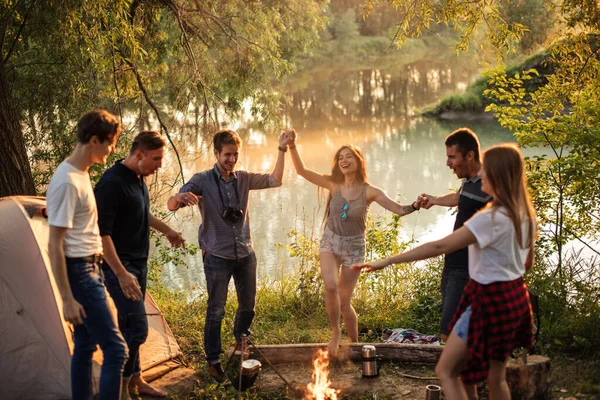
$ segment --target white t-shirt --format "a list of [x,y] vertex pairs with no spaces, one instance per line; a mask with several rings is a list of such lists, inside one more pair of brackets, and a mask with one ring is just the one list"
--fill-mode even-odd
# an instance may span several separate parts
[[[529,249],[528,245],[523,248],[518,242],[513,223],[506,213],[505,208],[490,208],[479,212],[463,224],[476,236],[477,243],[468,246],[469,258],[469,276],[480,284],[488,284],[494,282],[514,280],[524,275],[525,269],[525,264]],[[524,219],[522,225],[523,240],[526,244],[529,231],[529,222]]]
[[64,241],[64,249],[66,257],[84,257],[102,252],[102,244],[99,232],[97,208],[95,198],[88,173],[74,167],[65,160],[57,168],[50,182],[46,196],[49,225],[68,228]]

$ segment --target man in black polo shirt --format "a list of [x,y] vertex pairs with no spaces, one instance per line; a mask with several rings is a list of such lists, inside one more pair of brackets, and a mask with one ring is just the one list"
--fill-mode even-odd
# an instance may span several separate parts
[[[481,166],[480,155],[480,146],[478,138],[474,132],[467,128],[460,128],[448,135],[445,141],[447,157],[447,166],[454,171],[457,177],[463,179],[461,186],[458,191],[439,196],[435,196],[423,193],[420,197],[422,203],[421,208],[429,209],[432,205],[451,207],[458,207],[454,228],[456,231],[472,216],[490,201],[492,197],[481,191],[481,181],[477,174]],[[442,339],[446,341],[449,335],[448,326],[457,308],[465,286],[469,279],[468,266],[468,248],[464,248],[448,254],[445,257],[441,286],[442,298],[442,314],[440,331]]]
[[103,246],[105,284],[118,310],[118,323],[129,348],[129,358],[124,368],[123,377],[122,399],[129,399],[128,392],[160,397],[166,397],[167,393],[148,384],[141,376],[139,356],[139,348],[146,340],[148,333],[148,323],[144,303],[147,279],[147,261],[149,250],[149,234],[150,227],[162,233],[168,239],[172,246],[178,247],[183,245],[184,241],[180,234],[173,230],[150,212],[150,200],[144,177],[153,174],[161,167],[164,154],[165,141],[157,131],[143,131],[133,141],[129,155],[106,171],[94,189],[98,211],[98,223]]

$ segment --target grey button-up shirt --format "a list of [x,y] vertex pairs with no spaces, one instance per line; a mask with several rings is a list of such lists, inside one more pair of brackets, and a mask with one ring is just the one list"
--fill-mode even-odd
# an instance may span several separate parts
[[[277,187],[282,185],[270,174],[260,174],[243,171],[234,171],[226,182],[215,164],[214,168],[196,174],[180,189],[180,193],[190,192],[203,197],[198,205],[202,218],[202,222],[199,228],[199,244],[202,249],[212,255],[227,259],[239,259],[250,255],[254,252],[250,229],[248,210],[249,191],[253,190]],[[243,219],[235,224],[225,220],[221,217],[224,206],[228,206],[241,209],[243,213]]]

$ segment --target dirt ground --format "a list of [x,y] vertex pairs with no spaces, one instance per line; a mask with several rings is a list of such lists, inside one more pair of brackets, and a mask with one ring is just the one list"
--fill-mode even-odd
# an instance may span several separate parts
[[[379,377],[369,378],[362,377],[361,364],[348,361],[330,365],[330,371],[329,378],[331,382],[331,387],[340,391],[338,397],[343,398],[363,397],[368,398],[376,393],[376,398],[405,399],[425,399],[426,386],[432,384],[439,384],[432,366],[405,365],[388,363],[382,364]],[[303,398],[307,386],[312,380],[312,365],[287,364],[276,367],[281,375],[294,387],[299,389],[296,393],[290,392],[290,398]],[[259,376],[255,384],[256,390],[261,391],[284,390],[285,385],[280,377],[270,368],[265,368]]]
[[[373,378],[362,378],[361,364],[348,361],[332,363],[330,367],[330,375],[331,387],[339,391],[338,399],[390,399],[394,400],[405,399],[425,399],[425,387],[430,384],[439,384],[433,370],[433,366],[421,365],[405,365],[394,363],[383,363],[380,372],[380,376]],[[264,364],[254,384],[247,392],[260,395],[270,393],[275,398],[301,399],[306,398],[306,387],[312,380],[312,365],[306,364],[290,364],[276,365],[277,370],[291,386],[288,387],[272,368]],[[185,399],[198,387],[204,387],[211,384],[202,375],[198,376],[193,370],[185,368],[179,368],[152,382],[155,386],[165,389],[169,394],[169,398]],[[142,400],[151,400],[156,398],[141,396]]]

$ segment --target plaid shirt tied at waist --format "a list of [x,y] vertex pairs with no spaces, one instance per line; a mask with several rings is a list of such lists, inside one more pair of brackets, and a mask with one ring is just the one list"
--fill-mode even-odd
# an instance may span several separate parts
[[459,306],[450,325],[450,331],[467,307],[471,304],[471,314],[468,331],[467,345],[469,354],[461,375],[464,384],[473,384],[483,381],[487,378],[490,366],[490,360],[504,361],[509,357],[514,349],[519,347],[530,348],[533,340],[533,326],[532,311],[526,286],[522,278],[511,281],[504,281],[483,285],[471,279],[466,286]]

